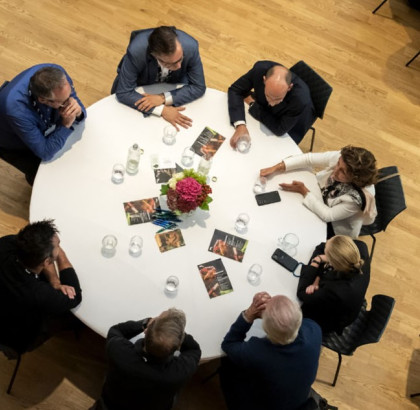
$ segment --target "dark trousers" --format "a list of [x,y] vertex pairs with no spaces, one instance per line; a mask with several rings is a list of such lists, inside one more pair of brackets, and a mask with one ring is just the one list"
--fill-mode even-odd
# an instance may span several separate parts
[[39,166],[41,161],[33,152],[28,149],[13,150],[4,148],[0,148],[0,157],[5,161],[20,171],[25,174],[25,178],[30,185],[33,186],[34,180]]

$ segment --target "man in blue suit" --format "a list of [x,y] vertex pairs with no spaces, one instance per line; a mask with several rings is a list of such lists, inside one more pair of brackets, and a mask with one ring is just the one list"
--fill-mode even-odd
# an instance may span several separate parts
[[41,160],[48,161],[63,147],[67,139],[73,131],[76,124],[85,119],[86,115],[86,110],[77,96],[71,79],[62,67],[54,64],[40,64],[23,71],[8,83],[3,84],[0,93],[0,157],[24,173],[29,184],[32,185]]
[[[199,53],[197,41],[186,33],[173,27],[163,26],[153,29],[138,30],[132,33],[129,46],[125,55],[121,61],[117,70],[118,74],[113,84],[111,93],[116,93],[117,100],[147,115],[151,114],[161,116],[178,129],[178,125],[187,128],[191,126],[192,120],[181,113],[185,108],[181,106],[202,96],[206,89],[202,64]],[[154,84],[159,82],[174,83],[184,83],[183,87],[172,91],[159,94],[140,94],[134,90],[138,86]]]
[[257,61],[251,70],[250,70],[231,85],[228,90],[228,104],[230,120],[235,129],[234,133],[230,141],[232,147],[236,148],[237,141],[244,134],[249,135],[246,125],[244,102],[249,105],[249,114],[262,123],[274,134],[278,136],[288,133],[297,144],[302,140],[305,134],[316,118],[313,104],[307,84],[295,74],[280,64],[270,61]]

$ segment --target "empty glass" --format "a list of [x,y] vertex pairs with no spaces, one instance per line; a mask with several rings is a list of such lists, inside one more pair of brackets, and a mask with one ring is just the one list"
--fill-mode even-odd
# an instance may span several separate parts
[[118,242],[116,237],[113,235],[107,235],[103,238],[102,243],[102,245],[101,252],[104,257],[108,257],[109,258],[114,256],[116,252],[116,247]]
[[253,264],[250,268],[247,275],[247,279],[249,283],[255,286],[259,284],[261,280],[261,275],[263,270],[261,265],[259,264]]
[[181,163],[186,167],[190,167],[193,164],[194,160],[194,153],[191,149],[190,147],[186,147],[183,151],[181,159]]
[[238,233],[242,233],[246,232],[250,218],[249,218],[248,214],[244,213],[240,213],[236,219],[235,224],[235,229]]
[[278,247],[285,252],[290,256],[293,257],[296,255],[297,251],[297,246],[299,243],[299,239],[297,235],[293,233],[287,233],[284,237],[280,237],[278,240]]
[[165,286],[165,293],[169,296],[175,296],[178,290],[179,282],[179,280],[177,276],[171,275],[166,279]]
[[119,163],[114,165],[112,171],[112,175],[111,179],[113,183],[118,184],[122,183],[124,180],[125,168],[123,164],[122,164]]
[[247,153],[249,150],[251,146],[251,140],[249,135],[248,134],[244,134],[237,140],[236,147],[237,151],[238,151],[241,153]]
[[200,161],[198,167],[197,172],[207,176],[210,170],[212,161],[211,159],[207,160],[205,156],[203,156]]
[[264,177],[260,176],[256,179],[253,190],[255,194],[259,194],[265,192],[267,181],[268,180]]
[[129,254],[134,257],[136,257],[140,256],[141,252],[142,252],[143,240],[141,236],[135,235],[130,239],[129,248]]
[[176,141],[177,129],[171,125],[169,125],[165,127],[163,133],[163,142],[168,145],[173,145]]

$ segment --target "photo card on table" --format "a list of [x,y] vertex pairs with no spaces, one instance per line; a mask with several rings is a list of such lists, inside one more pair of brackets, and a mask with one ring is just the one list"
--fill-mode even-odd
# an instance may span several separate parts
[[209,246],[209,251],[228,258],[241,262],[243,261],[244,255],[248,244],[248,240],[216,229],[215,230]]
[[232,292],[233,288],[229,278],[226,270],[221,259],[220,258],[215,260],[198,265],[199,272],[202,279],[205,285],[208,294],[210,298],[212,298],[226,294]]
[[224,142],[225,138],[217,132],[206,126],[197,138],[191,147],[191,150],[200,156],[204,157],[208,160],[212,158],[220,147],[223,142]]
[[159,198],[154,196],[153,198],[149,198],[127,202],[123,203],[128,225],[140,224],[152,221],[152,215],[155,211],[155,209],[160,207]]
[[155,180],[157,184],[166,184],[173,176],[175,174],[183,171],[183,168],[181,167],[177,164],[175,164],[176,168],[162,168],[154,169]]
[[156,233],[155,238],[159,248],[160,252],[164,252],[181,247],[181,246],[185,246],[185,242],[182,233],[180,229],[173,230],[169,230],[161,233]]

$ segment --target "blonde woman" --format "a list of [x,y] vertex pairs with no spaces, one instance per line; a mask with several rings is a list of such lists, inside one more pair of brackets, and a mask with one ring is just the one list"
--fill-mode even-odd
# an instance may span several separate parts
[[303,316],[312,319],[318,323],[324,334],[333,331],[341,334],[343,329],[355,320],[361,308],[370,279],[370,270],[367,247],[364,242],[352,240],[349,236],[338,235],[317,246],[312,256],[310,264],[303,266],[298,286],[297,296],[302,302],[302,307]]
[[354,238],[358,238],[362,225],[373,224],[376,214],[374,185],[377,178],[376,160],[372,153],[363,148],[347,146],[338,151],[302,154],[286,158],[281,162],[271,167],[260,170],[260,175],[266,177],[272,174],[307,168],[324,168],[316,174],[322,194],[321,200],[307,188],[303,182],[294,180],[289,183],[282,183],[278,185],[284,190],[298,193],[303,196],[303,205],[316,214],[319,218],[328,223],[327,237],[329,238],[335,235],[348,235]]

